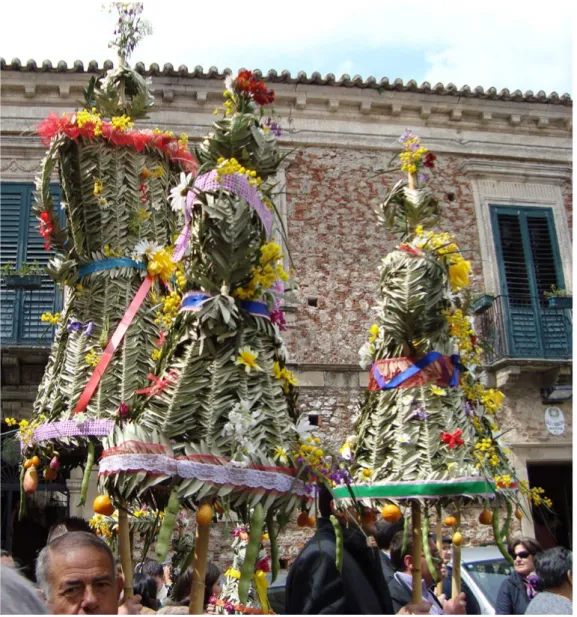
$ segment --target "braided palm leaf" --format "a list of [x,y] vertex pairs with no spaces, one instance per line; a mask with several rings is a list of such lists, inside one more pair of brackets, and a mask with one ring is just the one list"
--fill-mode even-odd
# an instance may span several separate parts
[[220,157],[237,159],[244,166],[255,171],[264,180],[275,174],[284,156],[280,154],[277,140],[271,132],[264,132],[259,129],[259,120],[255,114],[246,113],[236,113],[213,123],[213,129],[197,148],[195,154],[201,166],[202,171],[215,168]]
[[[47,208],[45,187],[56,159],[58,164],[66,211],[66,230],[68,238],[59,243],[60,254],[51,261],[49,272],[56,281],[70,285],[63,321],[58,330],[34,408],[32,421],[56,421],[73,419],[73,410],[93,371],[86,358],[91,353],[98,358],[141,285],[145,271],[130,267],[121,267],[90,273],[78,279],[78,269],[82,265],[116,256],[129,257],[138,243],[146,239],[168,246],[177,227],[177,216],[170,208],[167,197],[170,187],[176,184],[180,168],[169,161],[166,155],[150,147],[140,152],[125,147],[115,147],[102,140],[58,139],[54,142],[37,185],[37,213]],[[147,384],[147,374],[155,367],[151,357],[161,329],[155,321],[156,299],[149,293],[113,357],[84,413],[87,419],[115,419],[119,403],[132,403],[137,389]],[[86,443],[84,438],[62,438],[63,451],[71,455],[75,447],[80,455]],[[67,326],[75,320],[85,329],[68,331]],[[155,170],[155,174],[143,179],[144,170]],[[155,283],[156,296],[167,293]],[[91,324],[88,336],[85,326]]]

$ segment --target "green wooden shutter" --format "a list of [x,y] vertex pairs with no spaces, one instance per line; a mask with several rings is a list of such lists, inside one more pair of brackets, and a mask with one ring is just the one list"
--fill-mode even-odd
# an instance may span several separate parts
[[[22,184],[2,183],[1,188],[1,227],[2,265],[12,260],[18,269],[24,262],[46,265],[53,253],[44,250],[44,241],[38,230],[38,221],[32,211],[34,187],[32,184]],[[42,313],[58,311],[62,305],[62,296],[49,277],[44,277],[41,290],[3,290],[2,331],[2,344],[38,345],[49,346],[55,329],[46,327],[40,320]],[[51,187],[55,205],[55,212],[59,215],[60,189],[56,184]]]
[[553,284],[560,288],[564,286],[561,264],[552,210],[548,208],[531,208],[491,206],[491,215],[499,267],[501,291],[503,299],[510,355],[514,357],[544,357],[561,358],[571,356],[571,327],[570,320],[565,312],[549,309],[544,292],[550,290]]

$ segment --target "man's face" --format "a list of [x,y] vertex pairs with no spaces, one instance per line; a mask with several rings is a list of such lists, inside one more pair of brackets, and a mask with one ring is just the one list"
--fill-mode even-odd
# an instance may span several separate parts
[[51,590],[47,605],[53,614],[103,614],[107,615],[118,614],[118,603],[122,582],[116,578],[115,570],[108,555],[102,551],[89,547],[81,547],[57,554],[51,551],[49,559],[49,582]]
[[442,546],[442,550],[441,555],[445,563],[447,563],[451,560],[452,552],[452,545],[449,543],[443,543]]

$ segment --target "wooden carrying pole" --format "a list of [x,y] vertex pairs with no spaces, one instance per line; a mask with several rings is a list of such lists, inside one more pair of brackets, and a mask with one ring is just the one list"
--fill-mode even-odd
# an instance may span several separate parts
[[208,524],[203,520],[199,522],[199,515],[203,510],[206,504],[198,508],[197,515],[197,522],[193,574],[190,597],[189,610],[189,614],[196,615],[200,615],[205,613],[204,601],[205,587],[206,568],[208,553],[208,547],[210,531],[210,520]]
[[[442,512],[440,504],[436,508],[437,517],[436,528],[436,543],[440,558],[442,554]],[[440,579],[436,586],[436,593],[439,597],[443,592],[443,581],[444,580]]]
[[119,508],[118,517],[118,540],[120,557],[124,583],[124,602],[133,597],[133,570],[131,550],[128,517],[126,510]]
[[422,600],[422,572],[421,568],[422,550],[422,525],[420,504],[414,500],[411,505],[412,513],[411,512],[412,535],[412,578],[413,582],[412,589],[412,604],[419,604]]
[[[452,548],[452,582],[451,599],[455,598],[461,593],[461,549],[460,544],[458,547],[453,541]],[[460,511],[458,508],[456,515],[457,525],[456,523],[455,529],[459,531],[461,519]]]

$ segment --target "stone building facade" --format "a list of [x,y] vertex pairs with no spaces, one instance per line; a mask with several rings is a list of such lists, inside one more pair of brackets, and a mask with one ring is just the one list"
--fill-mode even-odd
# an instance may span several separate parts
[[[496,296],[492,308],[479,317],[478,324],[506,343],[494,349],[486,367],[488,383],[500,386],[507,398],[500,424],[511,429],[506,435],[522,476],[545,486],[557,506],[557,516],[549,521],[522,520],[522,531],[548,542],[571,543],[572,409],[570,399],[571,369],[571,312],[544,315],[542,301],[531,300],[523,322],[507,321],[507,282],[491,216],[496,207],[546,215],[557,258],[557,278],[572,292],[572,100],[567,96],[475,89],[384,80],[298,74],[269,72],[265,77],[276,93],[275,109],[283,129],[280,144],[290,152],[278,177],[287,190],[280,203],[299,289],[287,308],[286,344],[300,385],[299,407],[319,426],[319,432],[336,446],[352,431],[360,398],[369,376],[358,367],[358,350],[366,339],[378,293],[379,263],[395,242],[377,223],[374,211],[394,177],[381,172],[396,149],[398,136],[409,126],[439,158],[430,183],[435,195],[446,202],[441,227],[453,233],[473,265],[474,292]],[[95,64],[53,65],[2,61],[2,150],[0,166],[2,184],[32,183],[44,151],[33,131],[34,125],[51,111],[73,111],[90,76],[103,70]],[[205,133],[213,120],[212,110],[222,102],[223,76],[215,69],[208,70],[137,65],[151,80],[158,105],[148,125],[188,134],[193,142]],[[2,346],[2,416],[28,417],[47,354],[46,344],[22,344],[17,340]],[[310,531],[292,529],[281,544],[286,559],[292,557]],[[549,431],[545,413],[552,406],[564,415],[564,427]],[[72,513],[90,515],[76,508],[79,477],[68,480]],[[518,345],[516,328],[533,336],[535,347]],[[471,542],[488,541],[472,521],[469,526]],[[550,346],[551,330],[557,338]]]

